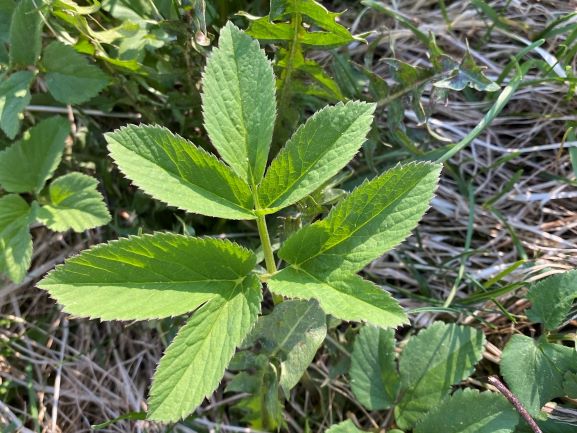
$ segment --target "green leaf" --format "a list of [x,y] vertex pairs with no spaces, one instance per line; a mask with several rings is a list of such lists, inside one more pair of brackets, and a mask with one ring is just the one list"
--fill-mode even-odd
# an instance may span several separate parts
[[16,142],[0,153],[0,184],[7,192],[33,192],[37,193],[41,191],[47,179],[51,177],[61,160],[66,138],[70,131],[70,125],[66,119],[59,117],[51,117],[42,121],[27,131],[22,140]]
[[571,310],[574,300],[577,299],[577,270],[553,275],[531,285],[526,298],[532,303],[532,307],[526,312],[531,321],[543,323],[546,329],[553,330],[561,326],[567,318]]
[[14,11],[16,7],[16,2],[13,0],[0,0],[0,42],[10,42],[10,29],[12,17]]
[[565,396],[565,392],[563,388],[564,374],[568,372],[577,372],[577,352],[572,348],[546,342],[542,340],[538,341],[524,335],[514,335],[507,344],[502,354],[500,370],[510,389],[519,399],[531,415],[538,416],[542,407],[553,398]]
[[519,416],[513,407],[504,397],[499,394],[488,392],[481,393],[476,390],[467,389],[457,392],[445,400],[425,417],[414,429],[415,433],[441,432],[446,433],[512,433],[519,421]]
[[481,359],[485,340],[483,332],[470,327],[436,322],[429,327],[410,339],[403,352],[400,359],[401,389],[402,400],[395,408],[395,415],[397,423],[401,429],[409,429],[444,398],[451,386],[468,377],[474,370],[475,364]]
[[259,314],[262,295],[260,283],[256,275],[250,275],[220,296],[214,298],[198,310],[180,330],[160,361],[154,377],[149,400],[149,418],[163,422],[177,421],[195,410],[217,387],[229,362],[234,354],[236,347],[240,345],[255,323]]
[[297,232],[287,240],[279,251],[279,256],[288,262],[317,276],[330,274],[334,272],[356,272],[406,238],[428,208],[436,186],[441,166],[437,164],[423,163],[403,164],[387,171],[380,176],[359,186],[346,198],[333,208],[325,219],[305,227]]
[[276,306],[271,314],[261,317],[246,344],[250,345],[260,342],[261,350],[268,355],[270,359],[277,359],[280,363],[280,385],[287,396],[291,390],[298,382],[313,359],[317,350],[323,342],[326,335],[326,321],[325,314],[316,301],[286,301]]
[[17,135],[20,130],[20,114],[30,101],[31,97],[29,88],[34,78],[34,73],[27,71],[21,71],[13,74],[6,78],[2,77],[0,85],[0,127],[11,140]]
[[499,84],[498,85],[487,78],[483,73],[481,68],[477,65],[468,49],[460,65],[449,78],[438,81],[432,84],[438,88],[445,88],[457,91],[462,91],[465,87],[469,87],[479,91],[492,92],[500,90]]
[[566,372],[563,377],[564,377],[563,388],[566,396],[570,398],[577,398],[577,373],[570,372]]
[[351,102],[331,107],[326,107],[314,114],[300,127],[273,161],[259,187],[259,204],[273,212],[296,202],[314,191],[335,175],[352,159],[363,143],[371,125],[375,105],[361,102]]
[[338,424],[332,425],[328,430],[327,428],[326,433],[366,433],[355,426],[357,425],[355,425],[352,420],[347,420]]
[[46,70],[45,78],[48,89],[55,99],[66,104],[79,104],[88,101],[99,93],[109,82],[108,76],[98,67],[89,63],[87,58],[78,53],[70,46],[65,45],[59,42],[53,42],[45,48],[43,56],[43,65]]
[[29,230],[29,225],[33,219],[33,213],[30,207],[25,200],[18,195],[12,194],[0,197],[0,273],[4,273],[14,282],[18,283],[23,280],[30,265],[32,254],[32,240]]
[[313,274],[301,269],[287,267],[267,281],[269,289],[274,293],[292,298],[309,299],[317,299],[325,312],[343,320],[352,321],[364,321],[382,327],[393,327],[408,323],[406,315],[397,302],[388,293],[369,281],[365,280],[358,276],[349,274],[335,275],[333,279],[320,279]]
[[381,410],[390,408],[395,402],[398,391],[400,379],[395,360],[395,334],[393,330],[385,330],[365,325],[361,330],[354,342],[349,373],[351,380],[351,388],[358,401],[369,410]]
[[131,237],[99,245],[67,260],[65,264],[59,266],[39,283],[38,287],[48,291],[55,300],[63,305],[65,311],[77,316],[99,318],[103,320],[140,320],[175,316],[192,311],[216,296],[231,291],[254,267],[256,259],[253,253],[232,242],[214,239],[203,239],[167,233]]
[[13,14],[10,29],[10,67],[17,67],[34,65],[39,57],[41,49],[41,33],[44,22],[38,9],[43,5],[43,0],[21,0],[18,4]]
[[219,47],[214,49],[209,59],[204,73],[202,98],[205,126],[211,141],[225,162],[229,164],[235,172],[251,185],[257,185],[263,176],[268,156],[276,116],[275,81],[271,64],[257,43],[230,22],[220,32]]
[[107,209],[102,196],[97,190],[98,180],[80,173],[70,173],[54,180],[49,186],[49,203],[43,206],[38,210],[37,217],[39,221],[48,226],[51,230],[63,232],[70,229],[79,232],[107,224],[110,220],[110,215]]
[[234,219],[254,219],[252,194],[244,181],[235,175],[233,171],[214,156],[181,137],[159,126],[139,126],[129,125],[106,135],[109,151],[121,171],[141,189],[156,198],[170,205],[192,212],[210,216]]

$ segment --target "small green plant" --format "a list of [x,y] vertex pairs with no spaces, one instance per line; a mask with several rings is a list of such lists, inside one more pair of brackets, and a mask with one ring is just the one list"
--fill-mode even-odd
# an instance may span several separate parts
[[[272,67],[257,42],[229,23],[221,30],[219,47],[213,50],[204,73],[203,108],[206,131],[222,160],[159,126],[128,126],[107,135],[109,152],[122,172],[144,191],[174,207],[213,217],[257,221],[266,270],[258,266],[256,253],[227,240],[160,233],[126,238],[89,249],[58,267],[38,284],[73,315],[107,320],[144,320],[169,317],[194,312],[168,347],[155,374],[150,392],[148,418],[170,423],[189,414],[216,389],[232,356],[256,324],[267,356],[275,358],[280,386],[285,392],[296,384],[324,337],[325,313],[346,321],[365,321],[380,327],[394,327],[408,322],[405,312],[387,292],[356,274],[367,264],[406,238],[429,206],[441,168],[439,164],[423,162],[400,165],[359,186],[335,206],[325,218],[298,230],[282,244],[277,254],[285,266],[279,271],[266,223],[266,216],[292,205],[322,187],[353,158],[365,140],[376,106],[360,101],[323,108],[298,129],[267,168],[276,113],[275,82]],[[263,282],[274,295],[277,304],[285,297],[303,300],[278,304],[277,313],[260,319]],[[277,319],[281,316],[299,326],[281,327]],[[299,358],[303,340],[306,347],[304,359]],[[301,319],[310,316],[314,329]]]

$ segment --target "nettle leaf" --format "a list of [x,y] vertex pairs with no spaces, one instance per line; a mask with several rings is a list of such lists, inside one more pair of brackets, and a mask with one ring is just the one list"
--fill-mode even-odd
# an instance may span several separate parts
[[469,376],[474,370],[475,364],[481,359],[485,340],[484,333],[471,327],[435,322],[429,327],[410,339],[401,355],[400,362],[401,386],[400,394],[402,399],[395,408],[395,415],[397,423],[401,429],[409,429],[442,400],[450,389],[451,385],[456,384]]
[[22,140],[16,142],[0,153],[0,184],[7,192],[40,192],[44,186],[46,180],[50,178],[56,169],[60,162],[65,145],[65,141],[70,131],[70,124],[66,119],[59,117],[51,117],[42,121],[27,131]]
[[519,417],[513,406],[501,395],[493,392],[480,392],[470,389],[457,391],[429,413],[414,429],[415,433],[441,432],[446,433],[513,433],[519,421]]
[[394,403],[397,395],[400,381],[395,360],[395,334],[393,330],[385,330],[365,325],[361,330],[354,342],[349,373],[351,380],[351,388],[358,401],[369,410],[381,410],[390,408]]
[[211,154],[196,146],[192,143],[162,127],[156,126],[139,126],[129,125],[106,135],[109,151],[121,171],[141,189],[155,198],[173,206],[195,213],[216,217],[235,219],[254,219],[252,194],[247,184],[228,167]]
[[322,279],[304,270],[293,267],[287,267],[267,280],[268,287],[274,293],[292,298],[309,299],[317,299],[324,311],[340,319],[350,321],[364,321],[382,327],[395,327],[409,322],[401,306],[386,292],[371,282],[353,274],[346,273],[333,275],[332,278]]
[[79,104],[88,101],[99,93],[109,82],[108,76],[98,67],[89,63],[87,58],[76,52],[74,48],[63,44],[59,42],[53,42],[45,48],[42,61],[46,71],[45,80],[49,91],[55,99],[66,104]]
[[574,348],[567,347],[557,344],[549,343],[543,340],[538,341],[524,335],[514,335],[503,350],[500,367],[501,373],[512,391],[519,399],[531,415],[538,416],[542,407],[553,398],[565,396],[563,384],[565,372],[577,373],[577,353]]
[[289,263],[317,276],[325,276],[335,272],[356,272],[405,239],[415,227],[427,209],[432,198],[441,168],[440,164],[422,163],[411,163],[403,165],[399,165],[355,189],[351,194],[332,209],[326,218],[298,231],[285,242],[279,251],[279,256]]
[[40,13],[39,9],[43,4],[43,0],[21,0],[18,4],[12,16],[10,31],[10,66],[14,67],[34,65],[40,55],[41,47],[41,33],[44,22]]
[[29,225],[34,218],[32,209],[25,200],[18,195],[14,194],[8,194],[0,198],[0,273],[4,273],[14,282],[18,283],[23,280],[30,265],[32,254],[32,238],[29,231]]
[[211,141],[225,162],[229,164],[236,173],[252,186],[259,183],[265,171],[276,116],[275,83],[272,66],[257,42],[229,22],[220,32],[219,47],[214,49],[208,61],[204,72],[202,97],[205,126]]
[[34,73],[29,71],[21,71],[12,74],[7,78],[2,77],[0,85],[0,127],[4,132],[8,138],[13,139],[17,135],[20,130],[20,114],[31,100],[30,90],[29,89],[34,77]]
[[365,433],[364,431],[359,429],[351,420],[347,420],[338,424],[332,425],[328,430],[327,428],[326,433]]
[[258,190],[260,206],[272,212],[292,204],[313,192],[341,170],[354,156],[364,142],[372,122],[375,105],[361,102],[351,102],[331,107],[326,107],[314,114],[295,133],[271,164]]
[[79,232],[107,224],[111,218],[102,196],[97,190],[98,181],[92,177],[79,173],[70,173],[54,180],[49,187],[49,202],[38,209],[37,216],[38,220],[52,230],[63,232],[70,229]]
[[187,323],[183,326],[167,349],[158,366],[150,393],[148,418],[165,422],[176,421],[191,413],[207,397],[216,389],[235,351],[252,328],[258,317],[262,295],[260,282],[255,275],[250,275],[207,303],[194,313]]
[[554,275],[531,285],[526,298],[532,303],[532,307],[526,312],[531,321],[543,323],[546,329],[553,330],[561,326],[567,318],[571,310],[574,300],[577,299],[577,270]]
[[167,233],[152,234],[127,238],[94,247],[68,260],[45,277],[38,285],[64,306],[64,310],[76,316],[98,318],[105,320],[141,320],[174,316],[193,311],[201,305],[219,295],[230,292],[250,273],[257,261],[254,254],[234,243],[216,239],[203,239]]

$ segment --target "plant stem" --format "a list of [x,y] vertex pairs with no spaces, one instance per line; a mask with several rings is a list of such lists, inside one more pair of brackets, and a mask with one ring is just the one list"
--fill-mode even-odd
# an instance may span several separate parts
[[266,223],[265,215],[259,215],[257,218],[257,222],[258,230],[264,254],[265,261],[267,272],[270,274],[274,274],[277,270],[270,239]]

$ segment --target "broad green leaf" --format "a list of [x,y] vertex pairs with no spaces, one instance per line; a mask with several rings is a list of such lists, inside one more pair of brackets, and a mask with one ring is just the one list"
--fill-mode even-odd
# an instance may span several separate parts
[[21,282],[25,276],[31,262],[32,252],[32,240],[29,230],[29,225],[33,219],[31,208],[25,200],[18,195],[12,194],[0,197],[0,273],[4,273],[13,281],[17,283]]
[[317,299],[325,312],[343,320],[352,321],[364,321],[382,327],[395,327],[407,323],[407,317],[403,310],[390,294],[369,281],[358,276],[349,274],[335,275],[333,279],[321,279],[305,270],[287,267],[267,281],[269,289],[274,293],[292,298],[307,299]]
[[225,370],[234,354],[236,347],[240,345],[255,323],[259,314],[262,297],[260,282],[255,275],[251,275],[240,281],[219,296],[214,298],[194,313],[187,323],[182,327],[162,358],[155,373],[149,399],[149,418],[163,422],[177,421],[195,410],[216,388],[221,380]]
[[577,299],[577,270],[553,275],[531,285],[526,298],[532,303],[532,307],[526,312],[531,321],[543,323],[546,329],[553,330],[561,326],[569,314],[571,310],[574,300]]
[[48,89],[55,99],[66,104],[79,104],[87,101],[98,94],[109,82],[108,76],[98,67],[89,63],[87,58],[78,53],[70,46],[65,45],[59,42],[53,42],[44,49],[42,62],[46,72],[45,78]]
[[357,428],[355,424],[351,420],[347,420],[337,424],[333,425],[325,431],[327,432],[325,433],[366,433],[358,428]]
[[279,256],[286,261],[315,275],[328,275],[334,272],[356,272],[406,238],[428,208],[436,186],[441,166],[437,164],[423,163],[411,163],[393,168],[376,178],[359,186],[346,198],[333,208],[325,219],[305,227],[297,232],[287,240],[279,251]]
[[41,16],[39,8],[43,6],[43,0],[21,0],[18,4],[13,14],[10,29],[10,67],[17,67],[34,65],[40,55],[41,47],[41,34],[44,21]]
[[351,366],[349,371],[352,391],[359,402],[369,410],[381,410],[390,408],[396,400],[400,379],[395,360],[395,334],[393,330],[386,330],[369,326],[364,326],[355,340],[351,357]]
[[52,230],[63,232],[70,229],[79,232],[107,224],[110,220],[110,215],[107,209],[102,196],[97,190],[98,181],[92,177],[79,173],[70,173],[54,180],[49,187],[49,203],[39,208],[37,218]]
[[60,162],[65,145],[65,141],[70,131],[70,125],[66,119],[59,117],[50,117],[28,130],[20,141],[16,142],[0,153],[0,184],[7,192],[40,192],[44,186],[46,180],[50,178],[56,169]]
[[435,322],[429,327],[410,339],[402,353],[400,360],[401,388],[401,400],[395,408],[395,415],[397,423],[402,429],[409,429],[442,400],[450,389],[451,385],[458,383],[469,376],[474,370],[475,365],[482,357],[482,353],[485,342],[484,333],[471,327]]
[[577,398],[577,373],[571,372],[566,372],[563,377],[564,377],[563,388],[566,396],[570,398]]
[[513,433],[519,421],[519,416],[511,404],[502,395],[491,392],[480,392],[470,389],[456,392],[446,399],[426,416],[414,429],[415,433],[441,432],[446,433]]
[[46,276],[38,285],[64,306],[65,311],[76,316],[98,318],[105,320],[140,320],[175,316],[192,311],[215,296],[228,293],[253,269],[256,261],[254,254],[234,243],[222,240],[196,238],[167,233],[131,237],[96,246],[69,259]]
[[12,15],[16,7],[17,3],[13,0],[0,0],[0,42],[10,42],[10,30]]
[[212,142],[225,162],[229,164],[235,172],[251,185],[257,185],[263,176],[268,156],[276,116],[275,81],[271,64],[257,42],[229,22],[220,32],[219,47],[214,49],[209,59],[204,73],[202,97],[205,127]]
[[553,344],[542,340],[538,341],[524,335],[514,335],[507,344],[503,350],[500,367],[501,373],[512,391],[519,399],[531,415],[538,416],[541,408],[554,397],[561,397],[565,395],[563,387],[564,376],[566,372],[577,372],[577,353],[575,349],[557,344]]
[[259,203],[262,208],[268,208],[272,212],[292,204],[313,192],[341,170],[355,155],[363,143],[371,125],[375,105],[362,102],[351,102],[322,109],[309,118],[305,124],[300,127],[273,161],[259,187]]
[[254,219],[252,194],[246,183],[214,156],[181,137],[162,127],[156,126],[139,126],[129,125],[106,135],[109,151],[121,171],[141,189],[155,198],[173,206],[195,213],[216,217],[235,219]]
[[34,78],[34,73],[29,71],[22,71],[12,74],[8,78],[2,77],[0,85],[0,127],[11,140],[17,135],[20,130],[20,114],[30,101],[31,97],[29,88]]
[[286,395],[298,382],[313,359],[317,350],[323,342],[326,335],[326,321],[325,314],[316,301],[312,300],[307,302],[303,301],[287,301],[277,305],[271,314],[261,317],[246,344],[252,345],[258,342],[262,352],[266,353],[270,359],[275,359],[279,361],[281,369],[279,382]]

